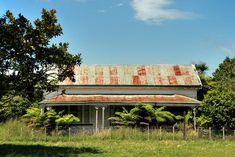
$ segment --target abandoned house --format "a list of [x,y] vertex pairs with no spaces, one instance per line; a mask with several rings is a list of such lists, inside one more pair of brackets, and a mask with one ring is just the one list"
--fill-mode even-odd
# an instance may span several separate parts
[[114,116],[116,111],[121,111],[123,106],[127,108],[132,106],[140,102],[147,103],[157,106],[166,106],[172,113],[184,111],[188,109],[193,109],[199,105],[200,101],[197,100],[197,90],[201,88],[202,85],[194,65],[173,65],[163,64],[141,65],[85,65],[75,66],[75,82],[73,82],[67,78],[62,82],[60,82],[58,91],[45,95],[45,99],[41,102],[42,112],[47,108],[51,107],[59,110],[63,110],[67,113],[73,114],[79,117],[83,126],[91,127],[96,130],[111,126],[108,117]]

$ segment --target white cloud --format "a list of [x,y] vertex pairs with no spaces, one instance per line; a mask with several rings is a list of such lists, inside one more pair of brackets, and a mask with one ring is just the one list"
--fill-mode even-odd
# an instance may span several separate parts
[[135,14],[135,18],[141,21],[154,23],[159,24],[161,24],[162,21],[168,20],[187,19],[191,19],[196,17],[196,15],[194,13],[182,11],[177,9],[170,9],[166,7],[170,6],[173,2],[175,0],[132,0],[131,3],[131,5],[135,11],[136,15]]
[[226,54],[234,54],[235,52],[235,48],[229,48],[225,47],[221,46],[223,47],[219,47],[219,51],[221,51]]

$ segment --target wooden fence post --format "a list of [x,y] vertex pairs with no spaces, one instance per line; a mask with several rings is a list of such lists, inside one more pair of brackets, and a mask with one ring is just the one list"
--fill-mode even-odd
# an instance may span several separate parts
[[162,138],[162,127],[160,125],[160,131],[159,129],[160,137],[160,141]]
[[185,117],[186,113],[184,110],[184,126],[183,135],[183,139],[186,140],[186,115]]
[[210,141],[212,138],[211,131],[211,127],[209,127],[209,137]]
[[70,140],[71,132],[71,128],[69,126],[69,142]]
[[45,142],[47,139],[47,131],[46,127],[44,131],[45,135]]
[[197,128],[198,138],[200,138],[200,127]]
[[23,128],[21,127],[20,133],[20,137],[24,136],[23,135]]
[[58,137],[59,134],[58,123],[56,126],[56,134]]
[[225,139],[225,128],[223,126],[222,130],[223,140]]
[[148,141],[150,138],[150,129],[148,124]]

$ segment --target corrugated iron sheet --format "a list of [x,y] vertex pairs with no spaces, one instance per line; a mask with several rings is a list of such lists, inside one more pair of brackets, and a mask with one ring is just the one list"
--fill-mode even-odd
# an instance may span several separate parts
[[201,84],[198,76],[194,66],[192,65],[169,65],[165,64],[149,65],[87,65],[75,66],[75,77],[76,81],[73,82],[67,78],[67,79],[60,83],[60,85],[132,85],[139,86],[143,85],[154,86],[165,85],[170,86],[174,85],[175,86],[179,85],[190,86],[200,86]]
[[41,103],[48,104],[67,103],[98,103],[96,102],[107,103],[113,102],[128,103],[146,102],[159,103],[169,103],[173,104],[177,103],[186,104],[199,104],[200,102],[196,100],[195,99],[180,95],[61,95],[45,100]]

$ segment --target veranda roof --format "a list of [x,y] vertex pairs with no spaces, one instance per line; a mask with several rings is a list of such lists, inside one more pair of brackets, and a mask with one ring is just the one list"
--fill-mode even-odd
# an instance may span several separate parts
[[166,104],[180,106],[180,105],[185,106],[183,105],[190,106],[198,106],[201,102],[197,100],[192,98],[181,95],[59,95],[43,101],[42,100],[41,104],[53,105],[68,104],[85,104],[110,103],[120,103],[120,105],[127,104],[135,104],[140,102],[145,103]]

